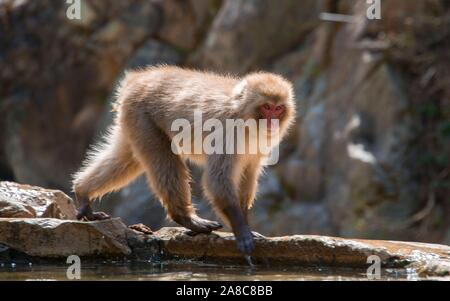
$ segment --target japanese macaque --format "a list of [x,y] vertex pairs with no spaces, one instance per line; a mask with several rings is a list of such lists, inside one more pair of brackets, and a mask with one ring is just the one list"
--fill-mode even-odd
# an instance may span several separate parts
[[[114,109],[117,113],[113,124],[104,142],[96,146],[89,154],[81,170],[74,175],[73,187],[79,206],[78,219],[89,220],[106,219],[110,217],[102,212],[92,212],[91,201],[124,186],[141,174],[145,173],[151,190],[155,193],[165,208],[169,217],[177,223],[197,233],[209,233],[222,227],[220,223],[204,219],[197,216],[191,202],[190,173],[186,164],[187,159],[204,167],[202,183],[205,195],[213,205],[219,216],[231,226],[236,238],[238,250],[245,254],[249,254],[254,250],[253,233],[249,228],[247,219],[248,211],[254,202],[258,179],[267,156],[265,153],[243,154],[216,153],[212,154],[176,154],[170,145],[175,134],[171,129],[171,125],[174,120],[183,118],[193,122],[193,112],[197,110],[202,112],[204,122],[210,118],[223,121],[227,119],[262,120],[267,125],[261,129],[273,141],[271,147],[277,145],[293,121],[295,114],[292,84],[282,77],[271,73],[259,72],[252,73],[242,78],[225,76],[168,66],[159,66],[126,73],[117,90],[117,98]],[[257,143],[257,136],[244,136],[247,144]],[[278,127],[273,126],[277,120]]]

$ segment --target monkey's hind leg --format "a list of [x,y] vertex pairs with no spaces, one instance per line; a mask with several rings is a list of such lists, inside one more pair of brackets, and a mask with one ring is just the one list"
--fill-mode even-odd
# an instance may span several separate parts
[[[148,118],[138,118],[134,118],[134,123],[128,123],[128,129],[130,134],[132,147],[139,160],[146,170],[149,185],[152,191],[156,194],[163,205],[165,207],[170,218],[179,224],[197,233],[209,233],[222,227],[220,223],[201,218],[197,216],[191,202],[190,174],[186,165],[180,157],[172,152],[170,139]],[[145,133],[145,137],[135,135],[137,133]]]
[[90,153],[86,161],[82,170],[75,174],[73,184],[73,188],[77,202],[79,206],[77,219],[94,220],[101,220],[110,218],[106,213],[100,212],[93,212],[91,205],[91,200],[102,196],[107,193],[120,188],[124,186],[143,172],[142,168],[138,162],[134,158],[129,145],[118,127],[112,129],[110,135],[107,136],[104,144],[97,146],[95,150]]

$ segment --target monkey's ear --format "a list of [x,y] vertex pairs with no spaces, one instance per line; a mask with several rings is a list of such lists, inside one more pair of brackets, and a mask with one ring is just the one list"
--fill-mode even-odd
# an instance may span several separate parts
[[237,84],[235,86],[232,93],[233,95],[233,97],[238,97],[243,96],[246,90],[247,86],[247,80],[243,79],[245,80],[242,80]]

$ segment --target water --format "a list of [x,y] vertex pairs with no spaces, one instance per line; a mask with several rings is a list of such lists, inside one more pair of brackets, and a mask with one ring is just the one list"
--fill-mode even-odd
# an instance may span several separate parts
[[[354,280],[367,280],[366,270],[335,268],[324,268],[316,267],[306,268],[284,267],[264,267],[258,266],[253,269],[244,266],[208,264],[200,262],[180,261],[169,261],[162,263],[138,262],[113,262],[91,263],[81,263],[81,280],[88,280],[213,280],[234,280],[238,281],[261,280],[290,280],[294,281],[309,280],[339,281]],[[67,280],[66,272],[69,265],[60,264],[0,263],[0,280]],[[411,274],[404,270],[392,270],[382,270],[381,280],[413,280]]]

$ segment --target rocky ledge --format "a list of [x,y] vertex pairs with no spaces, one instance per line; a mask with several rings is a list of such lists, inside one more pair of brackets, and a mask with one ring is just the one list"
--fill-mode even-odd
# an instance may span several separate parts
[[[61,192],[7,182],[0,182],[0,257],[1,261],[16,260],[21,257],[33,260],[53,260],[71,255],[94,259],[123,258],[139,260],[191,259],[222,263],[247,264],[241,255],[236,251],[233,234],[222,232],[215,232],[209,235],[201,234],[192,237],[185,228],[163,228],[153,233],[143,225],[136,225],[128,227],[118,218],[103,221],[85,222],[61,218],[61,216],[71,216],[74,210],[65,208],[73,206],[73,202]],[[450,277],[450,246],[409,242],[350,239],[310,235],[295,235],[293,236],[260,238],[256,240],[256,248],[252,257],[255,264],[313,266],[325,266],[367,268],[368,256],[375,255],[379,257],[384,268],[414,268],[422,277]],[[25,207],[28,212],[47,212],[41,207],[51,207],[56,216],[33,214],[29,217],[16,214]],[[40,204],[39,210],[32,209],[36,202]]]

